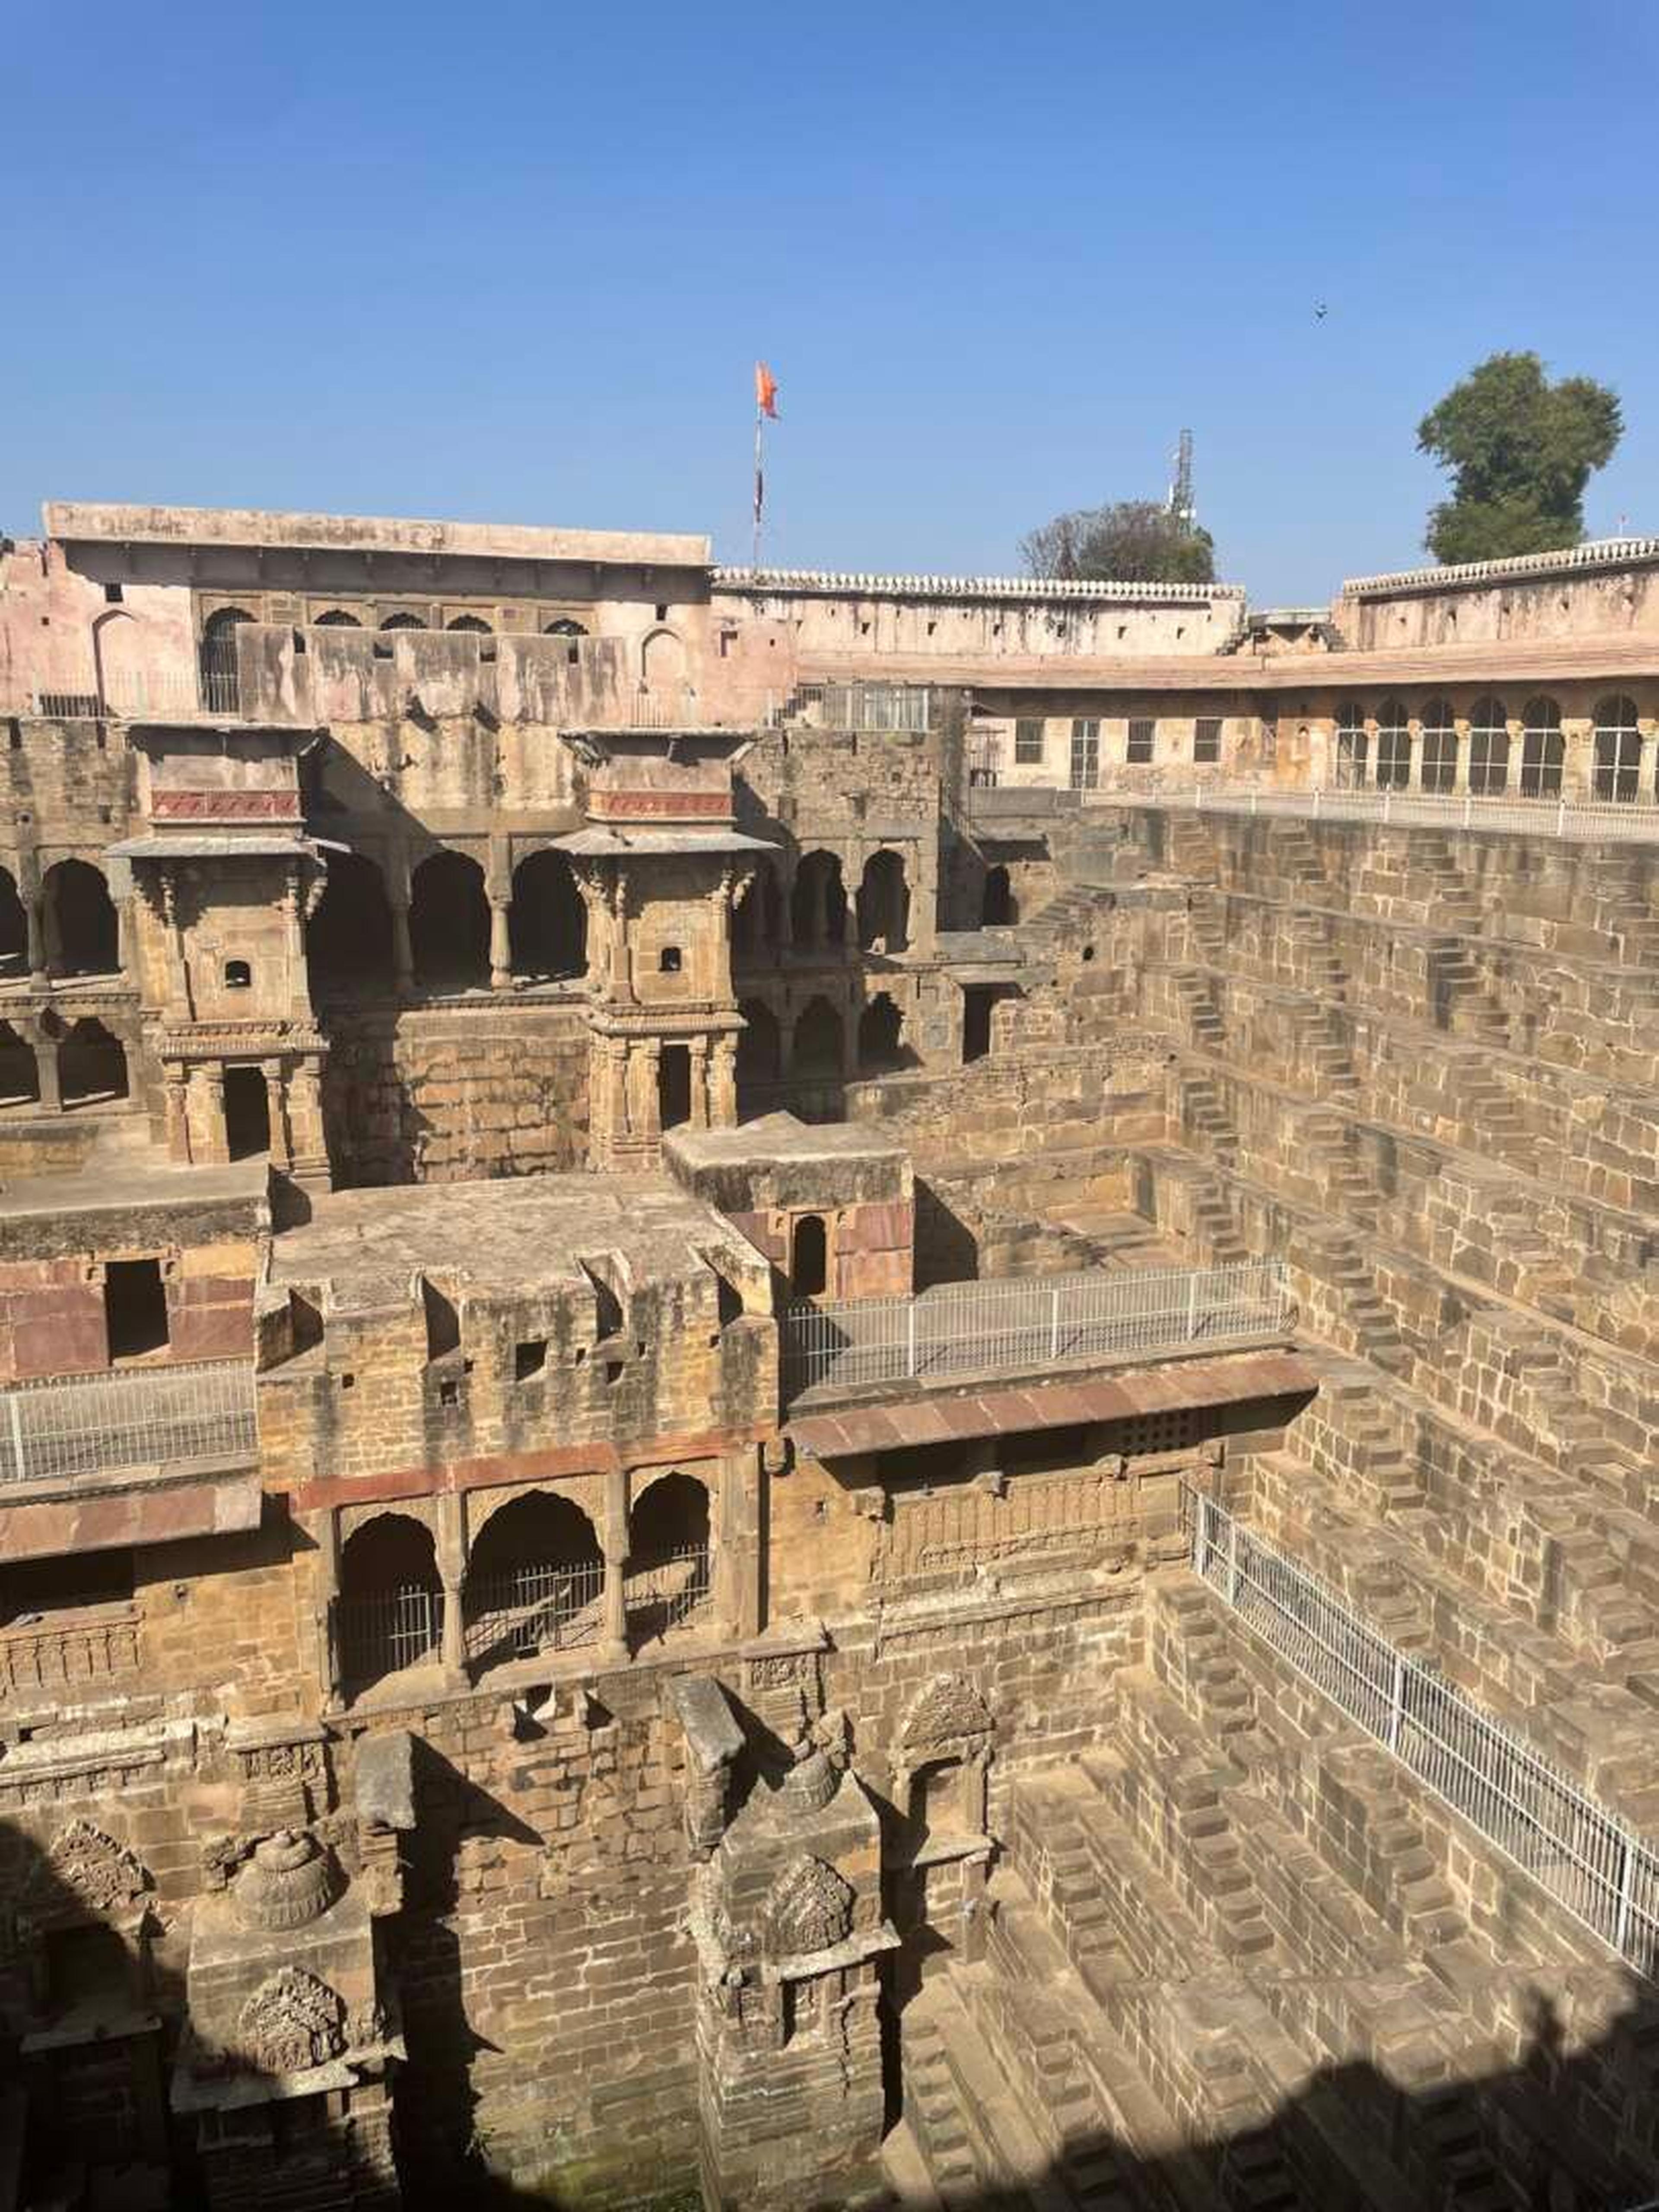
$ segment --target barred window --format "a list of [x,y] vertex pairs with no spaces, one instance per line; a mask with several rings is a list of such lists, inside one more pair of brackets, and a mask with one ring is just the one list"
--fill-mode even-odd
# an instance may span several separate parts
[[1528,701],[1524,714],[1520,787],[1522,797],[1558,798],[1562,791],[1565,746],[1559,703],[1551,697],[1539,696]]
[[1364,707],[1357,703],[1340,709],[1335,727],[1335,764],[1337,786],[1340,788],[1360,787],[1369,781],[1369,747]]
[[1458,756],[1458,738],[1452,705],[1444,698],[1433,698],[1424,706],[1420,718],[1421,738],[1419,783],[1425,792],[1449,792],[1455,787]]
[[1044,757],[1045,725],[1042,718],[1021,718],[1016,720],[1014,752],[1015,763],[1021,764],[1041,764]]
[[1376,784],[1382,788],[1407,788],[1410,783],[1412,745],[1408,712],[1403,701],[1390,698],[1378,709],[1376,734]]
[[1152,718],[1134,718],[1128,720],[1126,759],[1130,764],[1149,764],[1153,761],[1156,724]]
[[1219,717],[1201,717],[1195,720],[1193,757],[1195,764],[1214,764],[1219,762],[1222,722]]
[[1476,701],[1470,717],[1469,791],[1476,794],[1496,795],[1507,789],[1510,744],[1507,713],[1503,700],[1488,694]]
[[1596,799],[1630,804],[1638,798],[1641,739],[1636,706],[1628,696],[1605,697],[1595,705],[1594,791]]

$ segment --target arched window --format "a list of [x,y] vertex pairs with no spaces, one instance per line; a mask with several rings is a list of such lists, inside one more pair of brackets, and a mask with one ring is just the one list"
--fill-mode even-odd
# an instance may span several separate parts
[[410,937],[416,981],[424,988],[444,993],[485,987],[489,982],[490,917],[483,869],[476,860],[459,852],[445,850],[429,855],[416,870],[410,882]]
[[315,617],[314,627],[333,627],[361,629],[362,623],[358,616],[344,609],[331,609]]
[[570,617],[560,617],[544,624],[543,635],[567,638],[580,638],[589,635],[589,631],[584,624]]
[[244,959],[230,959],[224,962],[222,977],[224,988],[228,989],[246,989],[252,987],[252,971],[250,963]]
[[603,1553],[593,1522],[571,1499],[533,1490],[507,1501],[486,1521],[472,1547],[464,1585],[463,1608],[467,1657],[477,1668],[594,1641],[599,1633],[604,1577]]
[[374,860],[356,852],[335,852],[329,854],[324,894],[307,927],[307,970],[314,989],[320,997],[389,993],[395,982],[392,918],[380,871]]
[[802,1299],[822,1296],[827,1285],[827,1231],[823,1218],[817,1214],[805,1214],[797,1218],[792,1227],[790,1272],[792,1296]]
[[1369,748],[1364,709],[1358,702],[1349,702],[1339,710],[1335,726],[1335,779],[1338,788],[1362,787],[1369,781]]
[[1479,794],[1497,795],[1504,791],[1508,784],[1510,740],[1506,708],[1501,698],[1487,694],[1476,701],[1470,715],[1469,792]]
[[1443,793],[1454,790],[1457,777],[1458,737],[1452,702],[1443,697],[1435,697],[1425,702],[1420,715],[1421,740],[1419,783],[1423,791]]
[[798,951],[818,951],[845,943],[847,901],[839,856],[821,848],[806,854],[799,865],[791,894],[792,936],[794,947]]
[[449,632],[475,635],[493,635],[493,627],[489,622],[479,617],[472,615],[462,615],[451,619],[446,626]]
[[1565,750],[1559,705],[1553,698],[1539,695],[1528,700],[1524,709],[1520,787],[1522,797],[1557,798],[1562,790]]
[[538,980],[583,975],[586,967],[586,910],[569,860],[561,853],[543,848],[522,860],[514,872],[508,927],[514,973]]
[[898,853],[884,849],[872,855],[865,866],[857,899],[859,942],[861,948],[895,955],[907,949],[909,898],[903,860]]
[[661,1634],[697,1610],[710,1588],[710,1498],[703,1483],[678,1470],[653,1480],[635,1502],[629,1516],[629,1548],[625,1584],[625,1601],[631,1632],[637,1640]]
[[659,971],[665,974],[680,974],[683,970],[683,957],[681,948],[674,945],[666,945],[661,948],[659,959]]
[[39,1099],[38,1070],[34,1051],[10,1024],[0,1020],[0,1106],[27,1103]]
[[85,1017],[74,1023],[58,1045],[58,1059],[60,1098],[64,1106],[117,1101],[130,1095],[126,1054],[120,1042],[100,1020]]
[[1405,702],[1396,697],[1385,700],[1377,712],[1376,779],[1378,788],[1407,788],[1410,784],[1412,745],[1408,712]]
[[210,713],[236,713],[240,703],[239,664],[234,633],[239,627],[254,619],[249,610],[234,606],[216,610],[204,623],[199,651],[200,686],[203,707]]
[[0,867],[0,980],[27,974],[28,964],[28,933],[27,915],[12,874]]
[[905,1056],[902,1042],[902,1018],[899,1009],[890,994],[881,993],[870,1001],[860,1013],[858,1037],[860,1070],[871,1073],[890,1071],[904,1065]]
[[745,1024],[737,1041],[736,1074],[741,1107],[744,1103],[744,1093],[756,1086],[777,1083],[781,1074],[781,1031],[776,1018],[766,1005],[757,1000],[744,1000],[738,1008]]
[[840,1077],[843,1071],[844,1034],[842,1016],[825,998],[814,997],[799,1018],[795,1027],[791,1073],[797,1078]]
[[337,1609],[341,1667],[346,1692],[353,1695],[403,1668],[435,1661],[441,1647],[444,1595],[431,1533],[422,1522],[404,1513],[377,1514],[352,1532],[342,1547]]
[[391,632],[425,629],[428,626],[421,616],[412,611],[397,611],[382,618],[379,627],[382,632]]
[[1621,695],[1605,697],[1597,702],[1595,711],[1594,751],[1594,793],[1597,799],[1629,803],[1639,798],[1641,738],[1636,705],[1631,698]]
[[1007,866],[999,864],[988,869],[984,880],[981,899],[981,927],[1011,927],[1017,919],[1017,908]]
[[46,871],[44,880],[47,969],[55,975],[114,974],[118,965],[117,915],[103,876],[96,866],[71,858],[55,864]]

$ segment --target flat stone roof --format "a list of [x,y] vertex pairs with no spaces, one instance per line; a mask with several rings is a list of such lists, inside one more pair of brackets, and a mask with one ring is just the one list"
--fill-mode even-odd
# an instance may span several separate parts
[[392,553],[543,561],[571,561],[708,568],[712,560],[712,540],[705,534],[588,530],[532,526],[72,501],[47,501],[41,510],[46,534],[58,541]]
[[783,1158],[790,1161],[868,1159],[884,1160],[908,1156],[908,1147],[897,1139],[882,1135],[876,1127],[854,1124],[807,1124],[786,1112],[775,1112],[731,1128],[676,1129],[664,1139],[666,1153],[693,1169],[743,1164]]
[[663,1175],[600,1176],[572,1173],[489,1181],[352,1190],[317,1196],[310,1222],[283,1232],[275,1239],[270,1279],[274,1287],[331,1281],[337,1307],[403,1304],[419,1275],[485,1295],[522,1296],[538,1288],[583,1285],[582,1258],[617,1255],[632,1286],[681,1279],[702,1271],[703,1251],[719,1250],[752,1279],[764,1273],[764,1264],[727,1221]]

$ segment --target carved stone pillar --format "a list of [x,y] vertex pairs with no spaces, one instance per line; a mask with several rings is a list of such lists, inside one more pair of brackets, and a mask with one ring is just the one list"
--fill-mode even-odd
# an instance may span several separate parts
[[708,1097],[708,1117],[711,1127],[734,1127],[737,1121],[736,1042],[732,1037],[723,1036],[713,1040]]
[[344,1690],[337,1612],[340,1548],[337,1510],[329,1507],[320,1515],[316,1530],[318,1589],[317,1620],[319,1673],[326,1702],[333,1706],[343,1703]]
[[282,1060],[270,1059],[260,1062],[260,1071],[265,1085],[270,1129],[270,1157],[273,1166],[286,1171],[292,1161],[292,1142]]
[[62,1110],[61,1084],[58,1059],[59,1040],[42,1025],[35,1029],[33,1038],[36,1060],[39,1103],[43,1110]]
[[703,1037],[691,1039],[690,1046],[690,1121],[693,1127],[708,1127],[710,1120],[708,1091],[709,1041]]
[[198,1065],[190,1068],[188,1079],[187,1125],[190,1160],[195,1164],[226,1164],[228,1160],[228,1137],[225,1126],[223,1071],[216,1066]]
[[601,1537],[604,1561],[603,1616],[600,1657],[605,1664],[624,1663],[629,1655],[627,1637],[624,1571],[629,1551],[626,1471],[617,1468],[608,1474]]
[[463,1686],[467,1680],[463,1601],[467,1550],[464,1494],[454,1491],[439,1496],[437,1559],[443,1589],[441,1656],[444,1674],[453,1686]]
[[331,1182],[322,1108],[321,1069],[316,1059],[308,1058],[297,1063],[289,1078],[286,1103],[290,1152],[289,1170],[301,1184],[327,1189]]
[[410,923],[410,901],[406,884],[388,884],[388,895],[391,914],[394,989],[400,997],[411,996],[414,989],[414,974]]
[[510,897],[492,894],[490,902],[489,969],[491,990],[502,991],[510,988],[512,979],[510,935]]
[[40,968],[44,975],[57,975],[61,969],[61,940],[55,903],[43,892],[31,908],[31,964],[33,965],[33,945],[35,931],[39,933],[40,946]]

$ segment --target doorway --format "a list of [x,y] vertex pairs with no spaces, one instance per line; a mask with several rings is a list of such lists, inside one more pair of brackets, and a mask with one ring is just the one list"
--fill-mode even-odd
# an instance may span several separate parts
[[232,1162],[265,1154],[270,1150],[271,1133],[270,1098],[264,1072],[253,1066],[227,1067],[224,1076],[224,1109],[228,1154]]

